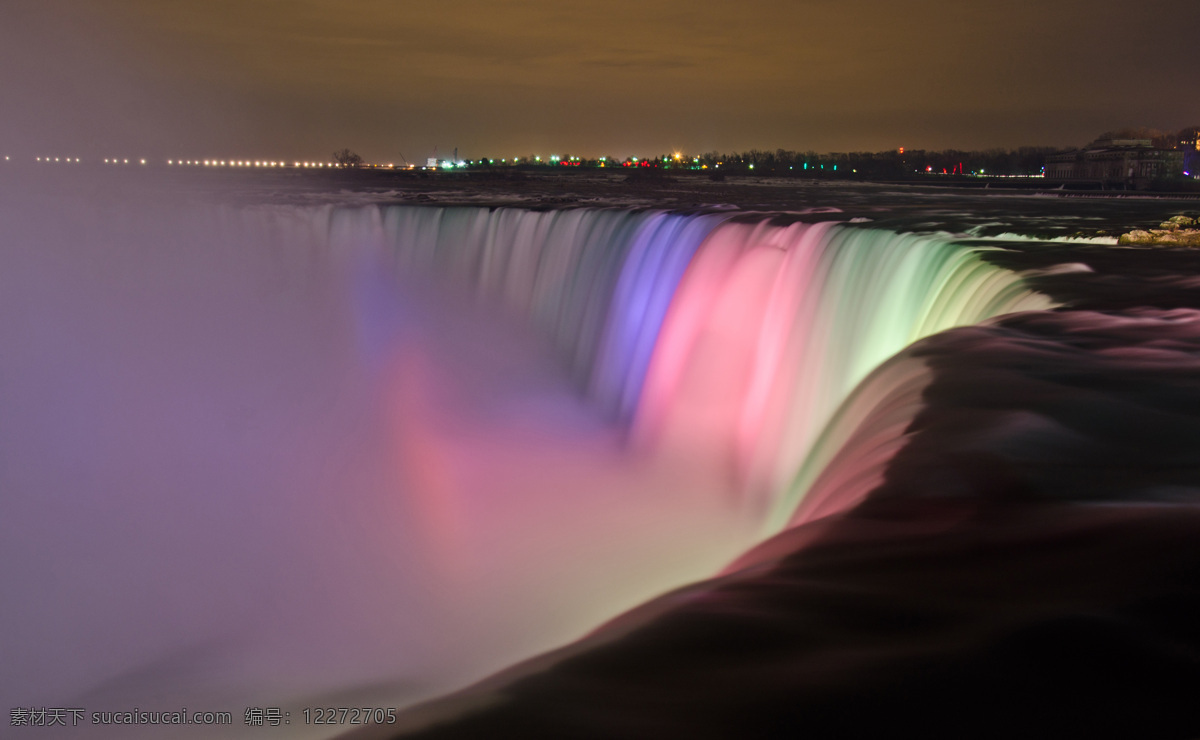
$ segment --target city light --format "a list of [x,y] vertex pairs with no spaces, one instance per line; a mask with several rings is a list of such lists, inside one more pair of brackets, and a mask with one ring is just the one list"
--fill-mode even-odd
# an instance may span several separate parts
[[[151,162],[145,158],[134,158],[135,164],[160,166],[164,162],[170,166],[292,168],[383,169],[460,171],[478,165],[494,166],[497,160],[491,158],[430,160],[425,167],[407,163],[400,165],[394,163],[366,162],[356,165],[334,162],[266,160],[220,160],[216,159],[190,160],[175,158]],[[623,160],[617,159],[618,165],[626,167],[703,170],[721,167],[725,162],[704,163],[701,156],[690,156],[685,150],[673,150],[664,154],[647,157],[631,156]],[[539,155],[499,159],[502,164],[515,166],[532,164],[603,168],[607,166],[608,156],[589,157],[553,154],[544,158]],[[931,165],[907,170],[911,175],[967,175],[983,178],[1045,177],[1046,167],[1036,174],[995,174],[988,174],[985,168],[966,169],[964,161],[951,168]],[[763,176],[787,175],[788,171],[798,169],[790,163],[800,164],[800,169],[822,175],[829,173],[845,174],[837,163],[805,162],[799,157],[764,163]],[[757,157],[744,154],[733,158],[735,166],[746,172],[758,173]],[[34,157],[36,162],[81,163],[81,157],[45,156]],[[1174,178],[1200,179],[1200,175],[1192,165],[1186,171],[1176,165]],[[106,164],[130,164],[132,160],[108,157],[101,160]],[[854,160],[843,157],[837,157],[854,165]],[[5,155],[3,161],[11,161],[13,157]],[[851,169],[852,174],[858,174],[858,169]],[[872,169],[863,172],[870,176]]]

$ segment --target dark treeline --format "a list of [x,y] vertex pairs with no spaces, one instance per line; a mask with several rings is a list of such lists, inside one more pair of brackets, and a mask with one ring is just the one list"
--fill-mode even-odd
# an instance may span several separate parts
[[799,152],[780,149],[773,151],[753,150],[729,153],[710,152],[691,159],[691,166],[703,166],[709,169],[780,174],[791,173],[854,175],[875,178],[905,178],[917,173],[956,174],[1037,175],[1042,171],[1047,155],[1057,151],[1051,147],[1023,147],[1016,150],[992,149],[984,151],[943,150],[939,151],[912,150],[876,152],[833,153]]
[[[723,153],[714,151],[695,157],[685,158],[681,164],[738,171],[742,170],[778,174],[792,172],[853,174],[874,178],[906,178],[918,173],[952,174],[984,174],[1002,176],[1033,176],[1041,173],[1048,155],[1063,150],[1053,147],[1027,147],[1011,150],[996,148],[978,151],[947,150],[937,151],[899,149],[882,152],[829,153],[801,152],[781,149],[766,151],[754,149],[744,152]],[[1103,133],[1096,140],[1127,139],[1149,140],[1153,147],[1161,149],[1194,149],[1200,127],[1192,126],[1175,131],[1163,131],[1141,127],[1131,127]],[[660,161],[670,166],[674,164],[669,157],[662,157]]]
[[[903,180],[933,175],[959,176],[1036,177],[1043,173],[1048,156],[1066,150],[1045,146],[1027,146],[1014,149],[959,150],[951,149],[938,151],[901,149],[878,152],[822,153],[812,151],[800,152],[786,149],[721,152],[715,150],[702,154],[675,152],[652,157],[582,157],[569,155],[545,157],[532,155],[506,159],[483,158],[458,162],[442,161],[438,169],[453,170],[484,167],[488,169],[515,167],[526,168],[634,168],[646,174],[674,171],[705,171],[718,178],[728,174],[761,175],[850,179]],[[1199,127],[1192,126],[1176,131],[1162,131],[1145,128],[1128,128],[1102,133],[1096,140],[1142,140],[1159,149],[1181,149],[1195,153]]]

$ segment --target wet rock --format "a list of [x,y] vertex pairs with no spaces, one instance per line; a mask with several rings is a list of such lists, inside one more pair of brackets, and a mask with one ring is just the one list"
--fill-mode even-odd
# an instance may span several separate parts
[[1197,219],[1184,215],[1176,215],[1161,223],[1157,229],[1141,230],[1136,229],[1120,236],[1118,243],[1122,245],[1171,246],[1200,247],[1200,229],[1195,228],[1197,224]]

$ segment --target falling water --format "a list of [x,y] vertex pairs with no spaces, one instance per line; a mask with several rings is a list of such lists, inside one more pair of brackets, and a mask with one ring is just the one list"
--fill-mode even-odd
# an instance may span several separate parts
[[599,407],[630,428],[635,445],[695,459],[719,460],[722,473],[738,491],[754,496],[776,530],[789,519],[804,491],[791,482],[837,409],[872,370],[914,341],[952,327],[973,324],[1007,313],[1048,308],[1052,301],[1026,287],[1019,275],[981,260],[979,246],[966,246],[949,234],[906,234],[834,223],[734,222],[723,216],[598,210],[532,212],[511,209],[390,207],[335,212],[331,229],[336,241],[375,241],[403,273],[437,277],[470,289],[478,301],[503,308],[551,340],[576,381]]

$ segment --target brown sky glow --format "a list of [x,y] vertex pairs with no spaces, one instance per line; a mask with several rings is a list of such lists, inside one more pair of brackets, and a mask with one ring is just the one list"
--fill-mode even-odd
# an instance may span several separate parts
[[1200,22],[1197,0],[990,2],[934,0],[745,0],[738,2],[655,0],[444,0],[419,3],[387,0],[14,0],[0,8],[0,82],[4,98],[0,148],[16,153],[43,151],[164,157],[323,157],[336,148],[351,147],[371,160],[417,160],[458,147],[462,157],[568,153],[596,156],[758,148],[828,151],[1080,144],[1106,129],[1129,125],[1174,129],[1200,123],[1200,56],[1194,49]]

